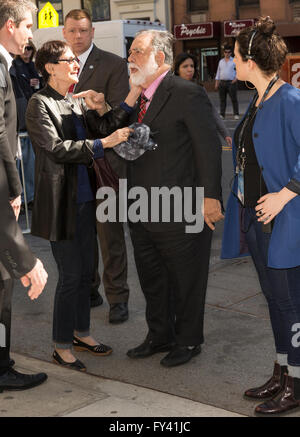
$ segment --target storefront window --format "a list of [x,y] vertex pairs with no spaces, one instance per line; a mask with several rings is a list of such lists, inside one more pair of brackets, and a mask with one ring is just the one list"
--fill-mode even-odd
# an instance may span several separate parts
[[218,65],[218,48],[216,47],[214,48],[205,48],[201,49],[201,68],[200,75],[201,81],[210,81],[214,80]]
[[188,0],[187,3],[188,11],[191,12],[199,11],[208,10],[209,6],[209,1],[207,0]]
[[[59,24],[62,25],[63,23],[63,11],[62,0],[51,0],[50,2],[57,12],[58,12],[59,16]],[[39,0],[37,2],[37,6],[39,10],[40,11],[48,2],[47,0],[43,1],[39,1]]]
[[101,21],[110,20],[110,4],[109,0],[82,0],[82,8],[86,9],[90,14],[94,22],[97,21]]

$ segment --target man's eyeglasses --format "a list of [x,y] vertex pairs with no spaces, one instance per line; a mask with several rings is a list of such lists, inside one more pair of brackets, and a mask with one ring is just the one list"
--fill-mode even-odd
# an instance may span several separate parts
[[231,50],[224,50],[224,53],[231,53]]
[[50,63],[57,64],[60,62],[65,62],[69,64],[71,64],[75,62],[78,62],[78,59],[74,57],[75,58],[63,59],[58,59],[57,61],[53,61]]

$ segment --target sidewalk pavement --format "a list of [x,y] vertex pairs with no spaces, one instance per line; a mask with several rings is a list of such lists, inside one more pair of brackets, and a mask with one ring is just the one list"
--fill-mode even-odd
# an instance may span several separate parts
[[106,417],[110,418],[127,417],[244,417],[235,413],[180,397],[141,387],[85,373],[63,368],[54,364],[35,359],[15,353],[11,355],[16,362],[15,369],[25,373],[35,373],[43,371],[49,376],[44,384],[30,390],[17,392],[9,391],[3,392],[0,396],[0,417]]

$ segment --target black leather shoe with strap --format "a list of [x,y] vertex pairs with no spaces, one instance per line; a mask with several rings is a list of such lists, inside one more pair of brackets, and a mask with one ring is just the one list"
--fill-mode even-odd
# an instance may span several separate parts
[[112,353],[112,349],[111,347],[104,344],[100,343],[96,345],[92,346],[82,341],[77,337],[73,337],[73,344],[74,350],[79,351],[87,351],[97,356],[106,356],[111,354]]

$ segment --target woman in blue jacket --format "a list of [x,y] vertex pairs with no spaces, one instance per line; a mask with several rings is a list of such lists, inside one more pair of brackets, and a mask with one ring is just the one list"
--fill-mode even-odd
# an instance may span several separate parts
[[265,401],[256,407],[255,413],[280,413],[300,406],[300,237],[300,145],[300,91],[280,79],[278,73],[285,60],[287,49],[283,40],[276,32],[274,22],[268,17],[259,19],[255,26],[242,30],[237,37],[235,47],[235,61],[238,79],[251,82],[255,86],[257,93],[248,109],[244,118],[234,134],[233,153],[235,176],[232,192],[227,205],[223,241],[222,258],[231,258],[246,255],[250,253],[257,271],[261,287],[268,304],[277,355],[273,375],[264,385],[246,391],[244,396]]

